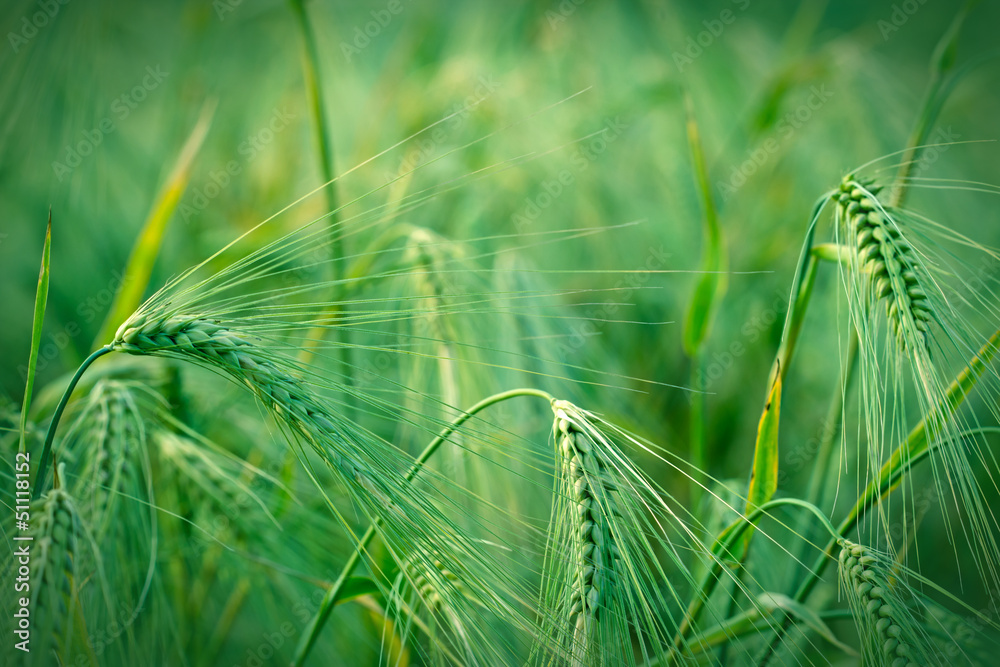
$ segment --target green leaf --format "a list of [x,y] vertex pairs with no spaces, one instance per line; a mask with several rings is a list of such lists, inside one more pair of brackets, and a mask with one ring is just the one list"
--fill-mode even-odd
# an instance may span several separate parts
[[[780,369],[775,375],[769,395],[759,422],[752,470],[749,485],[746,513],[748,514],[771,499],[777,489],[779,460],[779,428],[782,385],[782,374]],[[752,532],[751,528],[744,539],[744,545],[748,547]]]
[[39,348],[41,339],[49,285],[50,270],[51,232],[51,209],[50,209],[43,248],[41,264],[36,291],[29,358],[26,374],[26,381],[20,420],[20,437],[18,453],[26,453],[26,434],[27,422],[32,396]]
[[95,342],[95,346],[101,346],[111,341],[119,325],[129,317],[140,305],[162,245],[162,241],[168,224],[181,199],[190,179],[194,161],[208,131],[216,104],[210,101],[203,109],[199,119],[184,145],[165,186],[158,196],[132,249],[121,283],[106,319]]
[[725,267],[722,236],[698,128],[690,96],[685,92],[685,104],[687,115],[687,133],[697,185],[702,203],[704,240],[704,246],[701,262],[701,270],[705,272],[699,277],[686,317],[683,342],[686,354],[692,357],[697,354],[708,335],[715,303],[725,289],[723,274]]
[[357,576],[353,576],[348,578],[342,587],[340,593],[333,604],[338,605],[368,595],[378,594],[379,589],[375,581],[369,577]]

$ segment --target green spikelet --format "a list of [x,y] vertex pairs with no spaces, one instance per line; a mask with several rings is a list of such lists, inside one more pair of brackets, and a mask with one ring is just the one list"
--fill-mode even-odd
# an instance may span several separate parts
[[568,617],[572,628],[571,665],[594,665],[593,659],[605,600],[609,598],[613,586],[619,554],[610,527],[612,523],[608,515],[613,511],[613,496],[598,449],[588,434],[579,429],[558,405],[554,405],[556,416],[553,429],[561,462],[563,485],[576,513],[576,528],[573,535],[572,554],[573,566],[568,570],[570,591]]
[[839,571],[840,582],[850,604],[859,633],[865,646],[865,653],[870,663],[892,667],[915,667],[928,664],[924,642],[901,595],[896,590],[904,585],[898,577],[894,577],[890,570],[873,550],[846,540],[840,540]]
[[[431,610],[437,612],[447,608],[447,593],[443,591],[439,583],[444,580],[460,594],[465,594],[464,588],[459,577],[448,569],[440,559],[435,559],[428,565],[423,559],[411,558],[405,563],[404,568],[413,586],[421,600]],[[429,571],[432,564],[434,571]]]
[[[430,655],[434,657],[433,664],[454,664],[453,660],[446,659],[446,655],[460,656],[468,664],[477,664],[473,635],[465,624],[469,612],[463,610],[470,602],[475,604],[475,598],[463,584],[462,576],[452,571],[434,549],[418,549],[418,553],[407,559],[402,567],[410,587],[415,592],[420,603],[426,610],[428,618],[427,625],[430,638]],[[414,612],[420,608],[415,605]]]
[[[340,473],[376,497],[384,493],[374,485],[369,474],[361,470],[361,462],[344,454],[357,446],[348,441],[335,416],[328,412],[301,381],[275,364],[273,357],[238,332],[205,319],[180,316],[165,318],[148,318],[140,313],[132,317],[117,332],[113,348],[134,355],[169,355],[183,357],[224,371],[235,379],[246,384],[262,402],[314,444],[317,450]],[[340,445],[336,450],[328,446],[331,442]]]
[[80,519],[72,498],[62,488],[55,488],[42,498],[37,513],[37,531],[32,549],[32,564],[35,570],[32,576],[33,588],[31,607],[36,620],[34,624],[36,635],[43,649],[39,654],[44,656],[49,649],[62,656],[67,649],[68,640],[73,629],[74,589],[77,578],[77,549],[81,528]]
[[96,387],[97,402],[91,418],[92,424],[85,425],[81,430],[83,434],[92,436],[92,441],[81,443],[85,448],[84,453],[91,457],[88,467],[88,474],[91,487],[92,514],[97,536],[103,535],[109,527],[109,522],[115,515],[115,507],[121,493],[128,495],[132,494],[131,488],[137,480],[135,449],[141,446],[141,425],[128,403],[126,395],[127,389],[113,382]]
[[929,325],[933,318],[927,295],[921,285],[923,280],[913,248],[901,234],[891,218],[891,210],[876,198],[882,187],[875,185],[872,179],[857,179],[851,174],[843,179],[838,192],[834,196],[847,233],[853,240],[858,269],[866,273],[872,296],[885,303],[888,321],[893,334],[904,348],[927,350]]

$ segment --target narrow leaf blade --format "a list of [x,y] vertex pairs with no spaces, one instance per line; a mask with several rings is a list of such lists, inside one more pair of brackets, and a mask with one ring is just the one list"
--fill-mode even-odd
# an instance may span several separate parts
[[52,221],[50,208],[35,298],[29,359],[26,371],[26,381],[20,420],[20,438],[18,452],[26,453],[26,433],[28,413],[30,409],[38,357],[47,302],[50,274],[51,231]]
[[[752,470],[749,484],[747,508],[747,514],[770,500],[776,491],[778,482],[779,450],[779,429],[782,388],[782,374],[780,370],[775,374],[769,395],[759,422]],[[748,545],[752,532],[750,528],[743,544]]]
[[704,244],[700,269],[705,272],[698,280],[686,318],[683,343],[688,356],[695,356],[703,344],[709,330],[714,306],[725,287],[721,278],[725,262],[722,246],[722,235],[700,136],[690,95],[685,94],[685,104],[687,115],[687,133],[699,195],[702,203]]

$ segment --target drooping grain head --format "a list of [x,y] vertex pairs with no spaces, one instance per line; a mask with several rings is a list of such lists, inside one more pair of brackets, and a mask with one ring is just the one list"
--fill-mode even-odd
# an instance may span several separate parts
[[610,598],[611,588],[616,585],[616,567],[620,556],[611,527],[614,508],[613,489],[609,482],[600,451],[587,433],[578,426],[562,408],[554,406],[556,417],[553,428],[561,463],[562,485],[571,501],[575,522],[568,583],[570,587],[568,618],[573,634],[571,654],[573,665],[591,664],[594,645],[606,600]]
[[857,267],[866,277],[870,296],[885,303],[888,321],[893,334],[903,347],[909,349],[927,349],[929,325],[933,318],[927,295],[922,286],[924,280],[913,247],[901,233],[888,206],[879,201],[878,195],[882,188],[871,179],[859,179],[851,174],[843,179],[838,192],[834,195],[845,234],[849,237],[848,244],[856,252]]
[[[360,462],[345,454],[353,445],[337,425],[337,420],[315,397],[305,384],[280,366],[273,356],[238,332],[205,319],[180,316],[165,318],[146,318],[140,312],[120,327],[112,347],[133,355],[157,355],[181,357],[224,372],[234,379],[248,386],[264,404],[309,440],[329,463],[349,480],[375,494],[380,493],[372,484],[368,475],[362,471]],[[341,447],[335,448],[328,446],[332,441]]]
[[41,646],[61,653],[65,648],[73,629],[74,589],[77,579],[77,558],[79,538],[82,532],[80,519],[72,498],[62,488],[54,488],[41,499],[31,564],[35,569],[32,577],[33,587],[31,606],[35,619],[34,625]]
[[463,594],[463,588],[460,577],[449,570],[445,564],[438,558],[431,558],[429,562],[423,558],[412,557],[404,563],[403,568],[410,579],[411,583],[421,600],[425,604],[433,611],[439,611],[447,607],[448,592],[443,590],[439,582],[445,581],[457,591]]
[[839,579],[850,604],[861,639],[865,645],[866,655],[873,663],[894,667],[915,667],[926,664],[922,638],[918,636],[902,597],[895,591],[903,583],[897,578],[893,578],[876,553],[868,548],[846,540],[840,540]]
[[77,434],[83,457],[88,457],[84,475],[87,480],[91,508],[90,515],[99,536],[109,527],[108,521],[114,514],[114,508],[121,494],[132,495],[137,484],[142,484],[139,458],[143,453],[143,428],[131,402],[128,388],[114,381],[108,382],[102,381],[93,389],[93,401]]
[[[215,539],[226,540],[232,537],[242,540],[253,536],[254,520],[262,514],[275,521],[267,505],[255,490],[256,482],[262,480],[261,471],[219,455],[215,450],[182,434],[165,429],[158,429],[151,434],[149,441],[157,460],[157,469],[176,496],[174,500],[179,510],[195,525],[200,525]],[[249,480],[244,475],[253,475]]]

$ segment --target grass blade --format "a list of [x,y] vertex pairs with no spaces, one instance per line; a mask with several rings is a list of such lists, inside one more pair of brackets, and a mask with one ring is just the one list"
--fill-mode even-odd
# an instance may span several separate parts
[[51,209],[50,209],[43,248],[42,257],[35,298],[29,359],[25,374],[26,378],[25,388],[20,418],[20,437],[18,453],[23,455],[26,451],[26,433],[28,413],[30,408],[38,356],[47,301],[50,273],[51,229]]
[[[775,376],[765,407],[758,426],[758,432],[749,484],[746,514],[770,500],[776,491],[778,482],[779,446],[778,440],[782,384],[782,376],[779,371]],[[748,548],[753,531],[749,529],[744,540],[744,549]]]
[[705,272],[698,280],[686,318],[684,334],[684,347],[688,355],[693,357],[698,354],[708,334],[715,303],[725,289],[722,273],[725,269],[722,234],[712,194],[712,190],[692,102],[689,95],[685,93],[685,104],[687,115],[687,133],[696,180],[702,204],[704,241],[701,265],[701,270]]
[[[704,242],[701,264],[702,275],[698,278],[685,320],[683,342],[685,351],[691,359],[692,385],[697,388],[701,373],[703,347],[709,331],[716,301],[720,298],[725,286],[722,279],[725,264],[721,231],[692,101],[686,91],[684,97],[687,119],[686,124],[688,141],[697,185],[702,203]],[[707,466],[707,449],[705,421],[705,396],[699,392],[691,395],[690,415],[691,461],[695,470],[704,471]],[[691,506],[697,511],[701,503],[703,479],[696,473],[692,476],[691,493]]]

